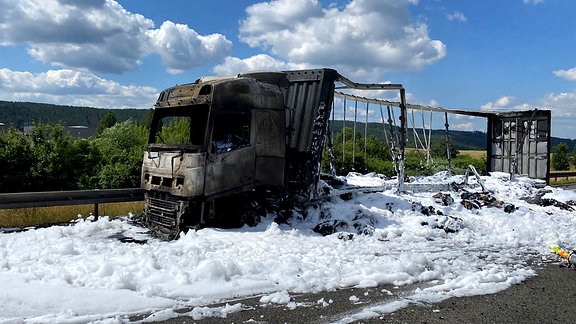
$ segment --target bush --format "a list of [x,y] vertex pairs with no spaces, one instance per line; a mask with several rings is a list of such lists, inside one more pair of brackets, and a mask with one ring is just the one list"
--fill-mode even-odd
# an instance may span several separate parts
[[102,189],[139,187],[140,183],[142,160],[148,137],[148,131],[146,127],[128,119],[127,121],[119,123],[103,131],[101,135],[94,140],[100,152],[102,157],[99,170],[97,176],[98,187]]
[[[443,138],[433,143],[432,144],[430,148],[430,153],[432,157],[439,158],[447,158],[447,153],[446,140],[447,139]],[[453,159],[458,156],[459,152],[460,153],[458,149],[457,150],[451,142],[449,146],[450,150],[450,155],[452,159]]]
[[557,171],[562,171],[569,170],[570,166],[568,154],[568,145],[562,142],[555,146],[551,150],[552,156],[551,161],[552,167]]
[[[389,176],[394,175],[394,171],[390,151],[386,144],[379,140],[374,136],[367,137],[365,145],[364,137],[357,132],[353,135],[353,130],[349,128],[344,128],[346,142],[342,144],[343,138],[343,133],[339,133],[334,136],[333,146],[334,166],[337,175],[345,175],[352,171],[361,173],[374,172],[381,173]],[[330,173],[330,158],[327,147],[323,152],[322,167],[322,171],[326,173]],[[344,147],[344,158],[342,152]],[[364,153],[366,147],[366,156]]]
[[405,161],[404,165],[405,175],[411,176],[422,175],[432,175],[433,173],[432,169],[428,166],[425,165],[419,155],[413,153],[405,154]]
[[[465,155],[460,155],[451,161],[456,173],[463,173],[467,169],[468,165],[472,165],[479,173],[486,173],[487,170],[486,161],[485,159],[478,159]],[[458,170],[463,170],[462,172],[458,172]]]
[[33,185],[31,181],[31,175],[35,160],[29,140],[23,133],[14,128],[10,128],[8,132],[4,133],[0,133],[0,164],[0,192],[15,192],[30,191]]

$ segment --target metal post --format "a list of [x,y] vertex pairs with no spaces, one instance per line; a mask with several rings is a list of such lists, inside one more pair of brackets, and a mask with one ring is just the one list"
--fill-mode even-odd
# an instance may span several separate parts
[[367,100],[366,102],[366,113],[365,124],[364,143],[364,156],[365,162],[367,159],[367,141],[368,123],[369,106],[369,102]]
[[356,133],[357,115],[357,106],[358,100],[355,100],[354,115],[353,134],[353,146],[352,165],[354,172],[355,155],[356,137]]
[[391,107],[387,105],[388,119],[389,127],[390,131],[390,135],[391,151],[394,170],[397,176],[398,176],[399,172],[398,161],[396,147],[397,136],[395,136],[396,129],[395,128],[395,122],[393,125],[393,120],[391,114]]
[[401,192],[404,190],[404,177],[405,155],[406,135],[407,127],[406,108],[406,104],[405,89],[401,87],[400,92],[401,101],[400,104],[400,157],[398,175],[398,191]]
[[446,139],[446,148],[447,152],[448,168],[448,174],[451,175],[451,161],[450,146],[449,127],[448,119],[448,115],[445,111],[445,119]]
[[343,108],[343,117],[342,136],[342,162],[344,166],[345,156],[345,144],[346,138],[345,134],[346,122],[346,106],[347,104],[346,97],[344,97]]
[[99,214],[99,205],[100,204],[96,203],[94,205],[94,212],[93,217],[94,215],[95,220],[98,220]]

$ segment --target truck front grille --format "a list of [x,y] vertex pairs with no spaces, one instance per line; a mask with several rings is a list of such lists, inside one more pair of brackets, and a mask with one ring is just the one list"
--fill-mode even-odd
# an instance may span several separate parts
[[173,230],[177,229],[177,223],[178,215],[180,204],[176,202],[148,197],[147,202],[147,214],[148,222],[167,229],[169,230]]

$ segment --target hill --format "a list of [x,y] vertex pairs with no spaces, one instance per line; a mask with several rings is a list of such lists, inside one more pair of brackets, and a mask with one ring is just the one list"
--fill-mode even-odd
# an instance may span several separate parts
[[[143,120],[148,110],[144,109],[111,109],[69,106],[27,102],[16,102],[0,101],[0,123],[21,129],[25,126],[30,126],[35,122],[50,123],[59,123],[65,126],[85,126],[95,129],[107,111],[112,110],[118,121],[124,121],[131,118],[138,121]],[[450,139],[456,148],[463,150],[486,150],[486,133],[477,131],[473,132],[465,131],[450,130]],[[368,134],[377,136],[382,142],[386,139],[383,126],[379,123],[368,123]],[[551,137],[551,143],[552,147],[562,142],[566,143],[571,151],[576,145],[576,140],[572,139]],[[432,130],[432,143],[446,136],[443,129]],[[409,128],[407,139],[407,147],[415,147],[413,130]],[[333,126],[334,133],[342,132],[342,121],[336,121]],[[364,133],[364,123],[358,122],[356,126],[359,133]],[[346,127],[353,128],[353,122],[346,122]],[[424,141],[421,131],[417,131],[421,141]]]
[[[473,132],[467,131],[462,131],[450,130],[449,133],[451,142],[453,143],[456,148],[463,150],[486,150],[486,133],[477,131]],[[374,135],[381,141],[386,142],[386,138],[389,134],[385,135],[383,125],[380,123],[368,123],[367,131],[368,135]],[[445,130],[433,129],[431,133],[432,143],[445,138],[446,134]],[[415,143],[416,141],[421,148],[418,138],[414,141],[414,133],[412,128],[409,128],[407,136],[407,147],[416,147]],[[332,127],[335,134],[341,132],[343,126],[342,121],[336,121]],[[364,134],[365,123],[357,122],[356,128],[357,132]],[[421,130],[417,130],[417,136],[424,144],[424,138]],[[353,128],[353,122],[346,122],[346,128]],[[389,129],[387,125],[385,129]]]
[[138,121],[143,120],[148,110],[144,109],[109,109],[86,107],[69,106],[39,103],[25,102],[18,102],[0,101],[0,123],[22,129],[26,126],[30,126],[36,123],[59,123],[65,126],[86,126],[90,128],[97,128],[104,115],[110,110],[112,110],[118,121],[124,121],[131,118]]

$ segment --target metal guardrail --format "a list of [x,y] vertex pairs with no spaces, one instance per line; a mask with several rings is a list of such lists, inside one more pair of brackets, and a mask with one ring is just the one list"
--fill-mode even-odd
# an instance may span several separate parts
[[556,182],[558,179],[559,178],[566,178],[567,181],[569,177],[576,177],[576,172],[550,172],[549,174],[549,178],[551,179],[553,178]]
[[127,188],[125,189],[82,190],[72,191],[27,192],[17,193],[6,193],[0,194],[0,209],[9,209],[39,207],[60,206],[72,205],[94,204],[94,215],[98,217],[98,204],[103,203],[125,202],[136,201],[144,201],[144,191],[139,188]]

